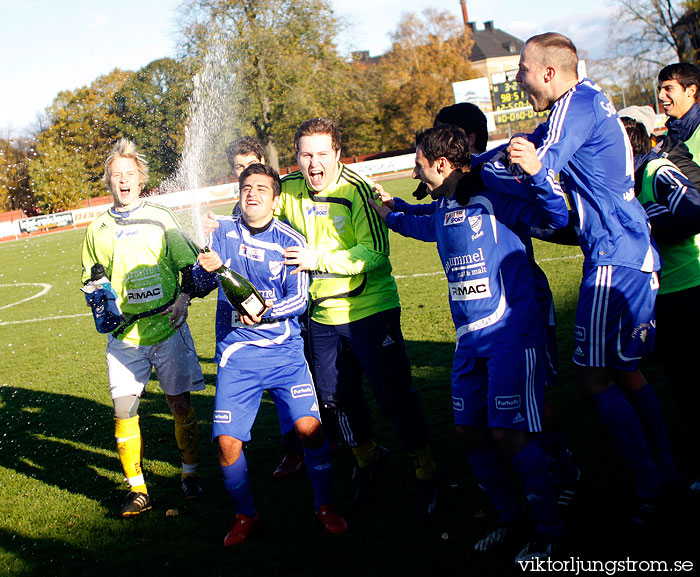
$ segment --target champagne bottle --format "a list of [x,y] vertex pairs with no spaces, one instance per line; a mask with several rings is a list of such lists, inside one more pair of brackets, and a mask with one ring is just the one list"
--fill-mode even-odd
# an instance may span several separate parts
[[107,278],[106,273],[104,267],[101,263],[95,263],[91,269],[91,281],[102,288],[110,292],[115,293],[112,289],[110,280]]
[[[223,291],[227,299],[240,315],[252,317],[261,315],[266,309],[265,301],[253,284],[240,274],[226,266],[222,264],[215,272],[217,275]],[[209,252],[209,248],[205,247],[202,252]]]

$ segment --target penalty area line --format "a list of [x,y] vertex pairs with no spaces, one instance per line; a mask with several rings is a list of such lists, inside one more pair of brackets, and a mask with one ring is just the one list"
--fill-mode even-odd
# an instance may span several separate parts
[[24,320],[10,321],[4,321],[0,322],[0,326],[7,325],[20,324],[38,322],[45,321],[49,321],[62,319],[75,318],[87,316],[92,316],[92,313],[79,313],[81,314],[67,315],[62,315],[49,317],[29,319]]

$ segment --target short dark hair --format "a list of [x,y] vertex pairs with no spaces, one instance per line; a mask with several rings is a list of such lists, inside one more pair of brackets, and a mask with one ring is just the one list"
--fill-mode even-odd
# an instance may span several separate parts
[[281,192],[281,180],[277,171],[272,167],[268,165],[259,163],[254,163],[245,168],[240,175],[239,180],[239,187],[243,188],[248,177],[254,174],[266,175],[272,178],[273,182],[273,197],[280,196]]
[[627,117],[622,117],[621,120],[627,132],[632,148],[634,157],[648,153],[652,148],[652,141],[650,136],[648,135],[646,127],[642,124],[631,118]]
[[544,67],[553,64],[559,68],[563,73],[577,77],[578,71],[578,55],[576,47],[568,37],[562,34],[553,32],[546,32],[532,37],[527,40],[525,44],[536,47],[538,56],[538,60]]
[[316,117],[307,120],[302,123],[297,130],[294,137],[294,146],[295,152],[299,152],[299,142],[301,137],[317,134],[326,134],[330,135],[334,152],[341,150],[341,141],[340,134],[333,120],[323,117]]
[[424,156],[431,164],[441,157],[445,157],[456,171],[469,165],[471,158],[468,139],[464,130],[458,126],[446,124],[436,126],[416,133],[416,146],[421,148]]
[[675,80],[685,89],[692,85],[696,86],[698,92],[700,93],[700,70],[693,64],[685,62],[681,62],[668,65],[661,69],[658,75],[658,81],[662,82],[671,80]]
[[235,171],[234,155],[247,155],[252,154],[260,161],[262,161],[264,154],[264,150],[260,142],[253,137],[245,136],[237,139],[229,143],[226,147],[226,155],[229,163]]
[[487,120],[485,115],[476,105],[466,102],[461,102],[442,108],[437,114],[434,121],[434,126],[445,124],[458,126],[464,130],[467,135],[474,133],[476,136],[474,145],[478,152],[485,152],[488,140],[488,135]]

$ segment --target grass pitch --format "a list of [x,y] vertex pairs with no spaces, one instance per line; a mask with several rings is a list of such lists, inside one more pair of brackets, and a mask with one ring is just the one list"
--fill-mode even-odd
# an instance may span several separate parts
[[[253,493],[264,525],[250,542],[234,550],[223,550],[221,545],[233,513],[222,485],[210,434],[216,367],[213,363],[215,296],[193,301],[189,319],[208,388],[194,397],[202,438],[200,471],[206,495],[197,505],[183,504],[179,481],[179,460],[169,411],[155,380],[150,382],[140,408],[144,447],[144,466],[155,509],[141,518],[122,520],[118,516],[126,488],[116,454],[104,356],[105,336],[97,333],[79,288],[80,252],[84,229],[0,243],[0,572],[1,576],[150,575],[286,575],[520,575],[512,560],[522,542],[482,556],[472,552],[472,544],[493,519],[493,512],[473,480],[465,456],[454,438],[449,379],[455,335],[447,302],[447,284],[434,246],[392,235],[392,261],[402,300],[403,327],[416,385],[420,391],[443,481],[443,502],[438,517],[424,525],[411,521],[411,467],[387,421],[375,411],[375,437],[392,451],[392,459],[378,487],[374,507],[361,513],[350,511],[352,457],[346,449],[335,456],[335,491],[339,510],[348,516],[350,532],[336,538],[323,534],[314,517],[311,486],[304,472],[287,479],[273,479],[271,474],[282,455],[276,409],[265,396],[247,451]],[[578,248],[537,243],[535,251],[554,291],[560,325],[560,384],[547,393],[585,475],[583,496],[572,517],[562,558],[577,557],[586,560],[694,560],[698,503],[690,501],[682,511],[674,511],[661,530],[634,536],[621,524],[631,505],[631,481],[591,409],[574,389],[571,361],[573,316],[582,261]],[[662,375],[649,363],[645,368],[662,399],[678,463],[689,476],[698,473],[697,458],[688,441],[689,431],[678,421]],[[384,183],[391,193],[409,199],[415,183],[406,179]],[[165,516],[168,509],[178,509],[178,516]]]

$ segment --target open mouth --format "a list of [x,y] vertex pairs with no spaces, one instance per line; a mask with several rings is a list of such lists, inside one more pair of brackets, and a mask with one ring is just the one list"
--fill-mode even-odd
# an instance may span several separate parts
[[309,172],[310,182],[311,180],[312,185],[317,186],[321,185],[323,181],[324,175],[323,171],[317,170],[313,170]]

